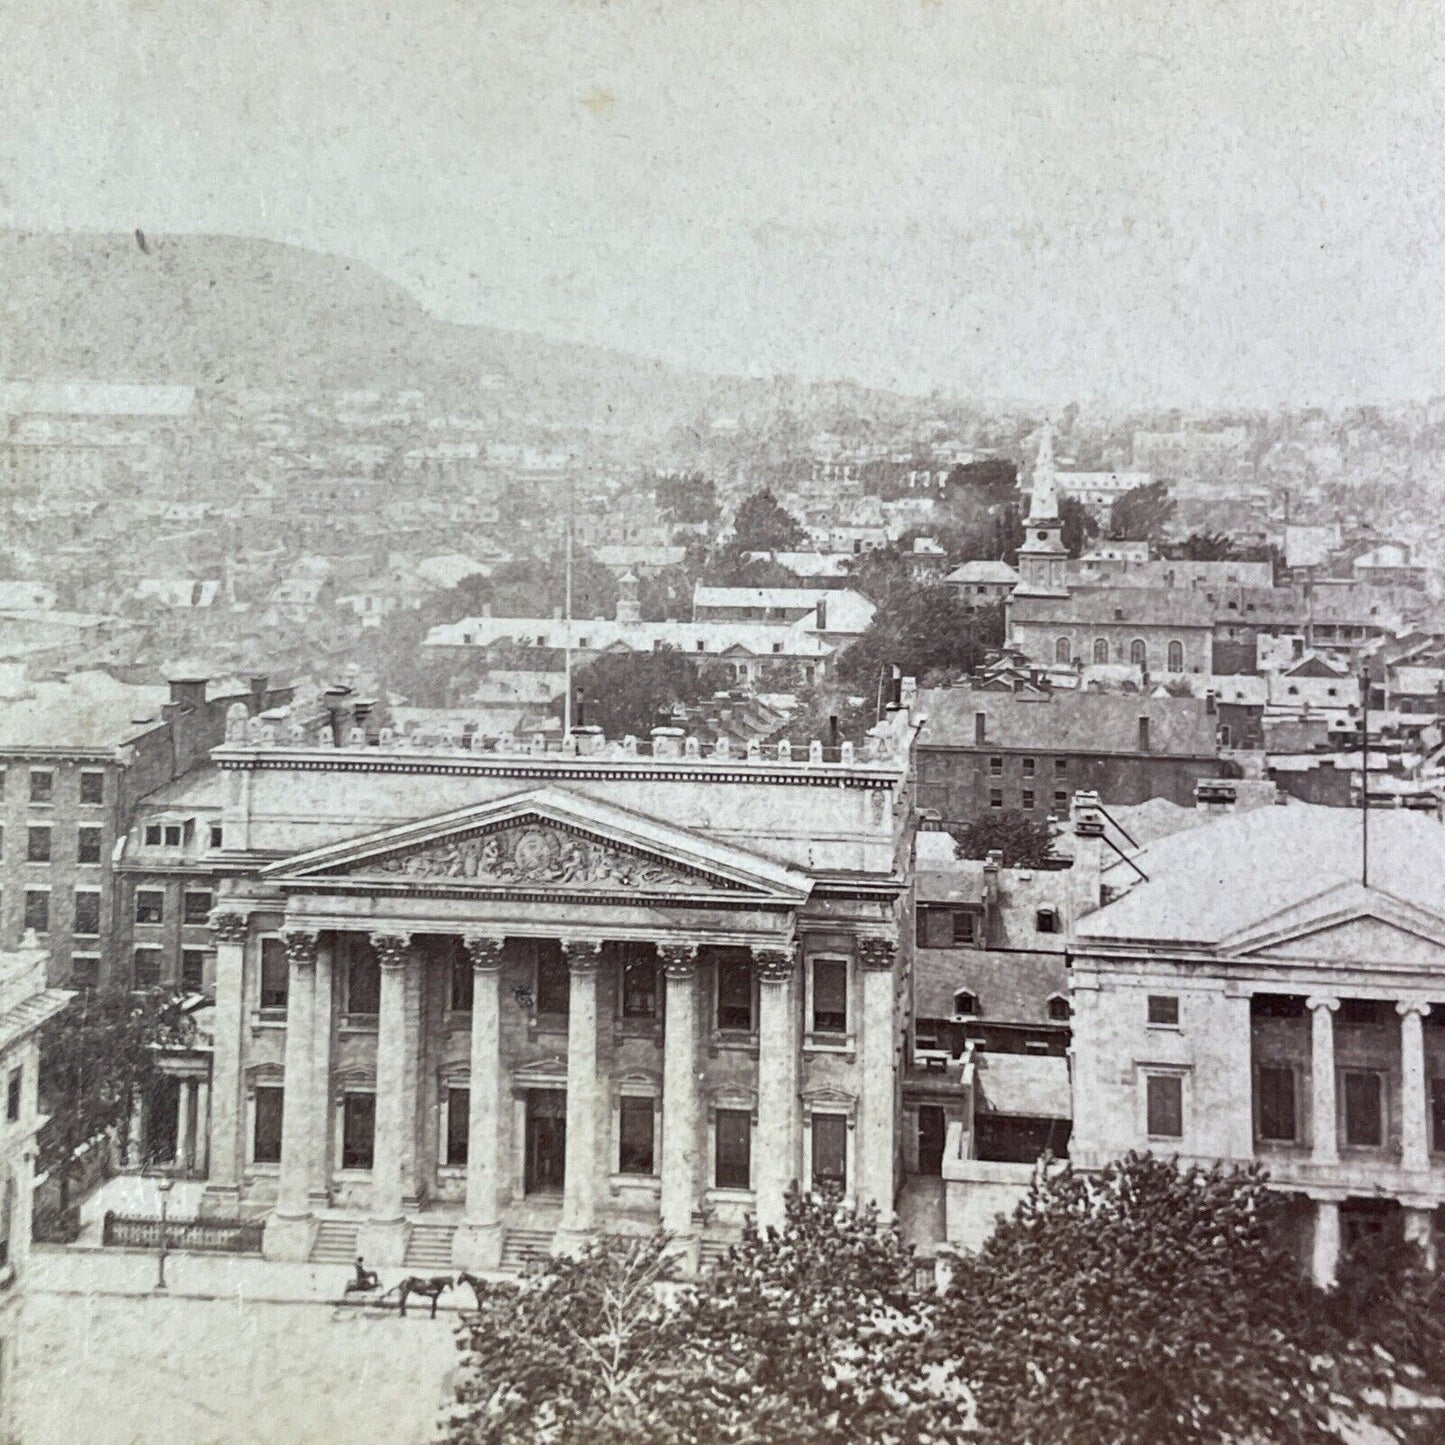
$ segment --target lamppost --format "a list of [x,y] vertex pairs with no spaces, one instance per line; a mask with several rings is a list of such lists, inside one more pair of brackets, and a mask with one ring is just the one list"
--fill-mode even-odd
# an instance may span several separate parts
[[167,1255],[168,1209],[168,1198],[174,1182],[170,1176],[164,1176],[157,1181],[157,1187],[160,1197],[160,1238],[158,1258],[158,1273],[155,1289],[164,1292],[167,1288],[165,1269]]

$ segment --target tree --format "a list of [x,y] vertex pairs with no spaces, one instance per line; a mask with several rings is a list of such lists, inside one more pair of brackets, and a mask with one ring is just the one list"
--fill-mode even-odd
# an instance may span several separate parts
[[[611,653],[600,655],[578,671],[574,679],[574,722],[579,708],[587,725],[600,726],[610,739],[632,735],[646,740],[654,726],[667,725],[675,705],[696,703],[704,691],[695,659],[672,648],[642,653]],[[560,698],[553,709],[561,717],[563,702]]]
[[748,497],[739,506],[733,520],[733,549],[739,553],[754,551],[772,552],[794,550],[805,538],[803,527],[779,504],[771,490],[763,490]]
[[681,475],[656,478],[654,485],[654,497],[658,510],[664,519],[680,525],[715,524],[720,514],[714,482],[698,471]]
[[953,679],[976,668],[989,648],[999,646],[1002,639],[1002,608],[968,609],[954,588],[945,584],[901,582],[883,597],[867,630],[843,653],[838,669],[841,682],[866,695],[876,691],[880,679],[896,666],[902,674],[924,680],[933,675]]
[[1231,560],[1237,555],[1232,540],[1224,534],[1206,531],[1191,533],[1176,551],[1180,559],[1192,561],[1220,561]]
[[1114,501],[1111,508],[1111,536],[1116,539],[1161,541],[1165,530],[1175,511],[1175,502],[1169,495],[1167,484],[1161,480],[1128,490]]
[[962,1258],[940,1309],[932,1347],[942,1361],[959,1361],[975,1394],[980,1441],[987,1445],[1035,1441],[1061,1445],[1221,1445],[1257,1441],[1283,1445],[1339,1440],[1336,1389],[1343,1384],[1313,1292],[1276,1236],[1277,1207],[1259,1170],[1179,1169],[1173,1161],[1133,1153],[1090,1176],[1040,1168],[1025,1200],[976,1255]]
[[858,1211],[792,1192],[782,1230],[759,1231],[750,1221],[739,1244],[710,1271],[689,1284],[677,1283],[666,1240],[599,1239],[575,1259],[552,1259],[538,1277],[519,1286],[485,1285],[459,1344],[465,1358],[459,1397],[443,1437],[452,1445],[685,1445],[765,1445],[848,1445],[859,1440],[906,1442],[951,1439],[950,1401],[926,1384],[916,1360],[928,1313],[914,1289],[912,1253],[871,1208]]
[[38,1168],[58,1179],[61,1213],[68,1208],[70,1187],[83,1164],[85,1150],[128,1124],[134,1104],[157,1078],[156,1050],[186,1043],[190,1035],[189,1020],[180,1013],[178,999],[162,993],[109,990],[82,993],[48,1025],[41,1039],[40,1091],[49,1115],[39,1137]]
[[1023,811],[1009,809],[991,809],[951,832],[956,844],[956,857],[968,859],[986,859],[991,851],[1002,851],[1004,866],[1035,868],[1047,866],[1052,857],[1052,834],[1047,823],[1036,821]]
[[645,621],[684,620],[692,616],[693,577],[686,567],[670,566],[642,575],[639,580],[638,597],[641,618]]
[[1003,458],[991,458],[973,462],[956,464],[950,471],[946,480],[945,495],[951,502],[959,497],[975,497],[991,508],[1018,499],[1018,469],[1013,461]]
[[1059,515],[1062,522],[1061,540],[1071,558],[1080,556],[1088,542],[1099,535],[1099,523],[1080,500],[1072,496],[1065,495],[1059,498]]

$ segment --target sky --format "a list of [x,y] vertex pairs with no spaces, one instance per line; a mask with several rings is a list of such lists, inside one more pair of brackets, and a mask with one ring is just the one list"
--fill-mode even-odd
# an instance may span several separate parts
[[704,371],[827,379],[1063,404],[1214,406],[1386,402],[1445,394],[1445,13],[1418,0],[1142,0],[985,0],[674,0],[666,6],[635,0],[468,0],[5,0],[0,10],[0,226],[255,235],[362,259],[407,286],[436,314],[613,347]]

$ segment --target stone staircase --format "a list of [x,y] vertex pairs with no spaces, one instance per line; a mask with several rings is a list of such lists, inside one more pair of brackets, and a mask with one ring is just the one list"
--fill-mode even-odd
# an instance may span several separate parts
[[699,1257],[699,1270],[704,1273],[714,1267],[737,1241],[725,1239],[705,1239],[700,1242]]
[[455,1224],[422,1222],[412,1224],[403,1261],[406,1268],[436,1274],[452,1272],[452,1246],[456,1228]]
[[322,1219],[310,1256],[310,1261],[314,1263],[343,1265],[349,1267],[353,1266],[357,1253],[358,1224],[342,1220]]
[[530,1264],[550,1257],[554,1235],[553,1231],[542,1229],[532,1229],[508,1227],[505,1231],[503,1248],[500,1266],[501,1270],[517,1274],[524,1273]]

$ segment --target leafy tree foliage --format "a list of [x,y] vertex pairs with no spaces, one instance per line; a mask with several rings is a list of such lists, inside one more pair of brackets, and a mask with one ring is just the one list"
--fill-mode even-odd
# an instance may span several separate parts
[[951,832],[956,844],[956,855],[961,858],[985,859],[991,851],[1002,851],[1004,867],[1044,867],[1052,856],[1052,835],[1047,823],[1036,821],[1025,812],[1013,809],[991,809]]
[[1110,517],[1112,538],[1118,539],[1161,541],[1175,510],[1175,504],[1164,481],[1156,481],[1124,493],[1113,502]]
[[700,472],[692,472],[679,476],[656,478],[654,486],[654,496],[657,507],[663,518],[677,524],[715,524],[719,516],[719,506],[714,482]]
[[663,568],[639,577],[638,598],[641,617],[644,621],[687,620],[692,616],[693,575],[684,565]]
[[1274,1240],[1275,1206],[1259,1171],[1178,1169],[1173,1161],[1135,1153],[1091,1176],[1039,1170],[1027,1198],[976,1256],[962,1258],[940,1312],[934,1347],[945,1358],[958,1360],[976,1395],[979,1437],[987,1445],[1097,1445],[1239,1445],[1252,1441],[1286,1445],[1337,1440],[1338,1373],[1319,1351],[1327,1342],[1315,1324],[1315,1302],[1294,1261]]
[[970,609],[962,602],[954,588],[945,584],[901,582],[882,598],[868,630],[844,652],[838,667],[842,682],[865,694],[876,690],[880,676],[887,676],[894,665],[905,675],[925,680],[934,677],[953,679],[970,671],[982,661],[985,652],[1002,644],[1002,608]]
[[1018,471],[1015,462],[1002,458],[991,458],[974,462],[957,464],[950,471],[946,480],[946,494],[950,500],[963,496],[972,496],[981,500],[985,506],[992,507],[1018,500]]
[[40,1133],[38,1167],[58,1179],[62,1211],[68,1204],[70,1186],[80,1167],[82,1151],[128,1123],[134,1102],[157,1078],[157,1048],[185,1044],[191,1032],[175,998],[157,991],[142,993],[111,989],[81,993],[47,1027],[41,1039],[40,1093],[49,1116]]
[[1098,522],[1084,504],[1075,497],[1065,495],[1059,498],[1059,515],[1062,523],[1061,540],[1070,557],[1077,558],[1089,542],[1099,534]]
[[740,553],[751,551],[783,551],[795,549],[805,538],[803,527],[780,505],[771,490],[763,490],[748,497],[738,507],[733,524],[734,531],[733,548]]
[[1234,559],[1238,555],[1233,541],[1225,534],[1207,531],[1191,533],[1177,549],[1177,555],[1180,559],[1192,561],[1222,561]]
[[764,1445],[850,1445],[857,1441],[921,1442],[948,1438],[949,1405],[914,1366],[927,1315],[914,1291],[912,1254],[871,1209],[857,1212],[793,1193],[782,1231],[746,1229],[742,1241],[714,1269],[689,1284],[677,1284],[665,1240],[600,1239],[575,1259],[553,1259],[538,1277],[519,1286],[486,1286],[459,1343],[466,1359],[457,1401],[444,1436],[450,1445],[681,1445]]
[[[594,659],[574,674],[574,703],[580,698],[585,724],[602,727],[608,737],[619,738],[630,734],[645,740],[654,726],[667,725],[675,704],[696,703],[706,691],[696,660],[674,648],[645,653],[604,654]],[[554,711],[561,717],[563,702],[554,703]]]

